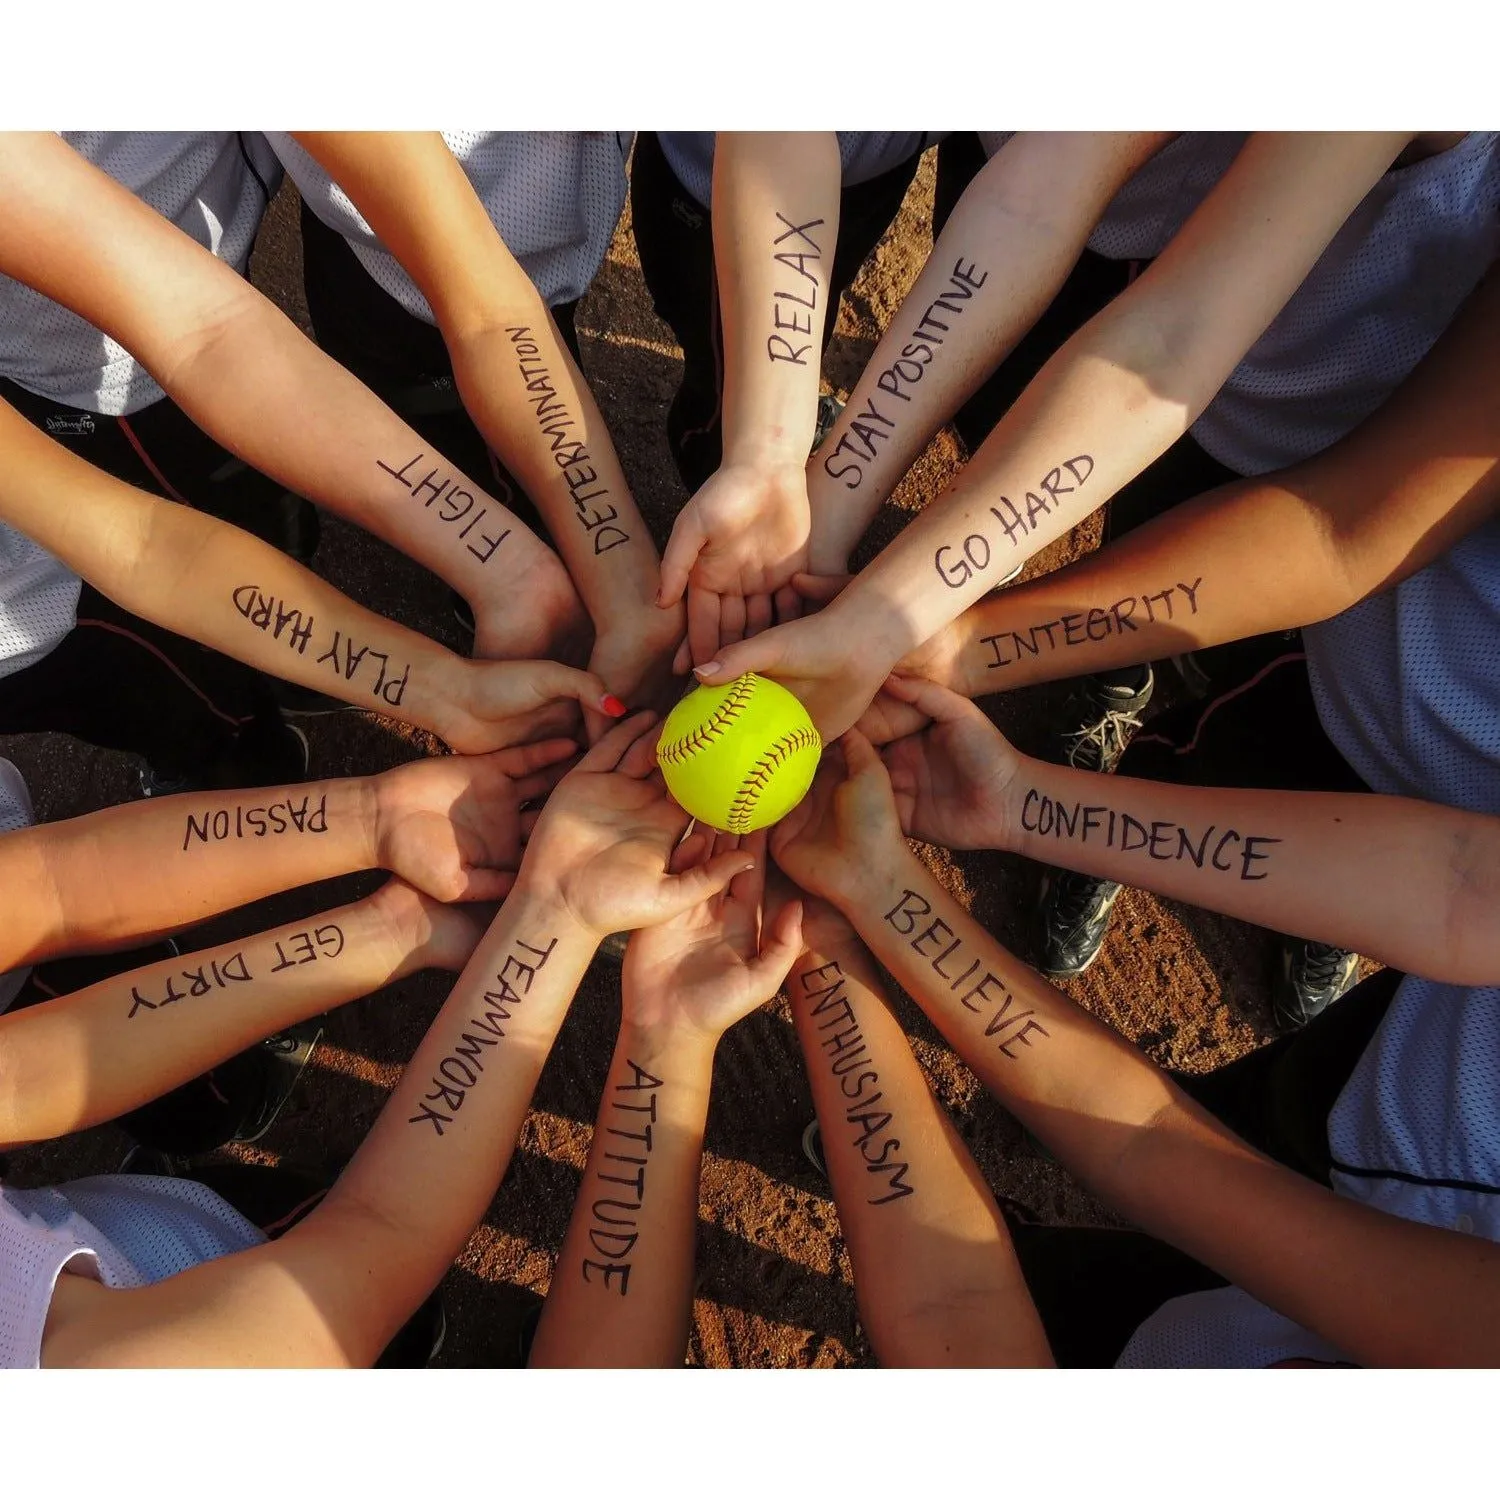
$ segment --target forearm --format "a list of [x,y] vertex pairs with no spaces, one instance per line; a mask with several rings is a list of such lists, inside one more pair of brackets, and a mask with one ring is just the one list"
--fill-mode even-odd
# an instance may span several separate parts
[[111,478],[63,449],[6,407],[0,407],[0,430],[12,463],[0,489],[0,513],[122,607],[261,670],[443,734],[470,672],[469,664],[432,641],[357,606],[326,582],[257,538],[183,505],[158,499]]
[[933,433],[973,394],[1048,305],[1082,252],[1091,230],[1116,190],[1167,137],[1148,133],[1041,133],[1021,133],[1007,143],[964,191],[915,284],[867,364],[843,413],[808,465],[808,490],[814,516],[813,572],[842,573],[860,536]]
[[1500,983],[1500,930],[1493,918],[1500,905],[1500,819],[1409,799],[1371,795],[1190,787],[1095,774],[1024,758],[1006,793],[1002,846],[1040,861],[1135,885],[1279,931],[1335,944],[1437,980],[1472,986]]
[[835,133],[718,133],[713,174],[713,232],[724,356],[723,443],[725,465],[804,464],[814,434],[825,322],[829,313],[830,277],[838,233],[842,167]]
[[109,808],[62,822],[37,826],[0,838],[0,884],[9,892],[10,914],[0,938],[0,971],[66,953],[107,950],[186,926],[254,899],[378,864],[376,833],[377,778],[348,778],[245,791],[191,793]]
[[919,1367],[1050,1364],[1049,1351],[994,1197],[929,1089],[902,1030],[880,991],[878,977],[862,944],[853,940],[812,945],[794,967],[787,986],[821,1128],[823,1151],[854,1268],[854,1285],[863,1326],[882,1365]]
[[603,1092],[588,1162],[530,1357],[534,1366],[670,1367],[682,1365],[689,1335],[700,1166],[713,1063],[713,1043],[700,1035],[644,1032],[626,1022],[622,1027]]
[[150,1101],[277,1030],[371,992],[421,966],[419,938],[395,930],[380,893],[366,900],[236,942],[164,961],[0,1018],[0,1144],[8,1146],[54,1138],[103,1122]]
[[354,1364],[369,1364],[446,1271],[487,1208],[504,1176],[541,1070],[598,941],[555,899],[524,879],[504,904],[402,1076],[370,1134],[319,1209],[278,1243],[281,1259],[306,1290],[314,1321]]

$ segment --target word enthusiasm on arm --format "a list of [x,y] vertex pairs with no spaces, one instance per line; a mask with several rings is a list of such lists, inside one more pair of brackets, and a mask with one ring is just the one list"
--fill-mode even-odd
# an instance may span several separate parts
[[[1091,608],[1028,626],[1026,632],[1008,630],[979,638],[992,650],[994,659],[984,665],[993,670],[1014,664],[1025,656],[1037,657],[1044,650],[1049,652],[1140,630],[1140,621],[1134,618],[1140,606],[1146,624],[1172,620],[1178,611],[1190,617],[1197,614],[1197,592],[1203,580],[1201,576],[1191,584],[1179,582],[1156,594],[1126,596],[1105,608]],[[1186,608],[1173,598],[1179,590],[1186,601]]]
[[[517,1006],[531,990],[537,973],[544,968],[559,940],[553,936],[540,948],[517,938],[513,951],[507,954],[496,977],[496,989],[483,992],[480,1017],[470,1016],[468,1023],[474,1030],[463,1032],[452,1053],[443,1058],[432,1077],[433,1090],[425,1095],[418,1115],[409,1118],[410,1125],[431,1124],[439,1138],[444,1134],[444,1125],[449,1125],[484,1071],[484,1049],[495,1046],[505,1035],[504,1024],[512,1019],[512,1007]],[[447,1113],[432,1106],[442,1103]]]
[[[456,535],[466,542],[466,550],[482,563],[487,563],[513,529],[508,527],[496,535],[479,530],[474,541],[467,540],[488,513],[489,506],[475,497],[458,478],[449,475],[423,452],[419,452],[399,468],[377,459],[377,467],[389,474],[429,511],[435,508],[440,521],[453,526],[464,523]],[[417,477],[425,462],[426,472]]]
[[818,1039],[833,1078],[837,1079],[846,1122],[857,1129],[850,1142],[859,1152],[867,1172],[887,1179],[875,1185],[886,1190],[879,1196],[866,1199],[870,1205],[880,1206],[916,1192],[915,1187],[905,1181],[910,1164],[891,1156],[901,1150],[901,1140],[890,1133],[894,1117],[889,1110],[876,1107],[885,1097],[858,1022],[846,994],[846,978],[836,959],[801,975],[803,995],[812,1002],[811,1015],[818,1017],[817,1030],[833,1034]]
[[[884,920],[898,935],[910,938],[909,945],[914,953],[928,961],[931,968],[966,1009],[977,1015],[984,1015],[983,1007],[998,1007],[987,1022],[983,1034],[986,1038],[999,1037],[998,1049],[1009,1061],[1018,1058],[1011,1048],[1018,1045],[1032,1046],[1031,1034],[1050,1035],[1031,1010],[1012,1010],[1017,1000],[997,975],[985,967],[979,957],[971,957],[965,965],[966,945],[943,920],[936,918],[919,931],[917,919],[931,916],[932,903],[914,890],[903,889],[900,901],[884,915]],[[942,964],[951,961],[947,970]],[[963,994],[957,992],[967,984]]]
[[[934,348],[942,346],[951,327],[937,316],[939,310],[952,317],[963,313],[966,304],[989,277],[972,262],[966,266],[959,257],[949,275],[949,286],[929,305],[896,360],[877,377],[877,388],[894,400],[909,403],[913,400],[908,388],[918,384],[934,357]],[[889,441],[898,423],[889,404],[883,413],[870,396],[861,411],[849,413],[849,427],[822,463],[829,478],[844,479],[846,489],[857,490],[865,477],[864,465],[876,459],[878,443]],[[835,468],[836,458],[844,461]]]
[[[584,1282],[591,1282],[590,1269],[598,1272],[605,1290],[611,1287],[611,1276],[617,1277],[620,1296],[626,1296],[632,1263],[630,1257],[640,1238],[638,1215],[643,1204],[647,1167],[652,1149],[652,1128],[657,1120],[657,1092],[664,1082],[627,1058],[632,1079],[614,1083],[609,1117],[617,1123],[604,1127],[618,1149],[603,1152],[605,1161],[636,1169],[632,1174],[597,1169],[596,1181],[616,1185],[602,1190],[603,1195],[594,1199],[590,1209],[595,1225],[588,1230],[590,1244],[601,1260],[584,1259],[580,1268]],[[632,1199],[617,1195],[620,1188],[629,1189]]]
[[1021,823],[1025,831],[1083,843],[1091,842],[1130,853],[1143,851],[1159,862],[1190,861],[1197,869],[1211,868],[1222,873],[1235,873],[1244,881],[1267,879],[1269,871],[1256,871],[1253,866],[1272,857],[1263,848],[1283,841],[1278,837],[1241,834],[1238,830],[1210,825],[1198,835],[1171,820],[1154,820],[1146,824],[1129,814],[1107,806],[1057,802],[1034,787],[1028,789],[1022,802]]
[[289,832],[322,834],[327,831],[327,798],[325,793],[313,804],[309,795],[253,805],[236,804],[233,809],[205,810],[200,817],[187,813],[182,848],[185,852],[195,839],[204,844],[278,835]]
[[517,360],[519,373],[525,384],[526,399],[534,408],[534,415],[569,492],[576,517],[585,534],[592,536],[595,556],[599,556],[630,540],[629,534],[617,524],[619,512],[608,500],[610,490],[600,479],[583,437],[577,435],[577,421],[557,392],[547,366],[540,362],[541,348],[529,326],[507,327]]
[[[792,290],[776,290],[773,296],[773,322],[776,330],[767,337],[767,352],[770,360],[805,366],[807,353],[812,349],[812,313],[817,309],[820,280],[821,248],[809,231],[826,223],[821,217],[798,225],[777,210],[776,217],[787,229],[773,239],[773,259],[797,277]],[[787,332],[810,339],[798,347],[788,339]],[[777,249],[789,240],[793,242],[788,249]],[[805,313],[796,312],[796,306],[806,309]],[[810,261],[815,269],[807,269]],[[798,248],[798,241],[807,248]]]
[[[314,616],[262,592],[256,584],[244,584],[235,589],[232,595],[234,607],[249,624],[279,641],[285,637],[285,644],[297,655],[304,656],[313,636]],[[334,628],[331,645],[315,658],[318,664],[328,663],[335,674],[352,683],[368,656],[375,671],[375,681],[366,688],[371,696],[393,707],[401,705],[409,678],[410,662],[401,667],[399,677],[390,671],[391,656],[368,646],[358,646],[352,637]]]
[[[1096,467],[1092,456],[1082,454],[1066,460],[1047,472],[1034,491],[1028,490],[1020,506],[1005,495],[988,508],[1000,525],[1001,534],[1015,550],[1039,524],[1039,519],[1062,507],[1062,498],[1073,493],[1084,485]],[[992,543],[986,534],[974,531],[957,544],[946,544],[935,550],[933,562],[939,576],[948,587],[958,589],[989,568],[993,559]]]
[[[185,968],[164,978],[159,998],[152,1000],[143,995],[138,985],[131,985],[132,1004],[125,1019],[134,1019],[141,1010],[157,1011],[186,999],[196,998],[215,990],[227,990],[233,984],[250,982],[254,977],[243,949],[226,958],[206,960],[193,968]],[[345,950],[345,936],[339,925],[327,923],[272,942],[277,960],[268,971],[272,974],[322,959],[335,959]]]

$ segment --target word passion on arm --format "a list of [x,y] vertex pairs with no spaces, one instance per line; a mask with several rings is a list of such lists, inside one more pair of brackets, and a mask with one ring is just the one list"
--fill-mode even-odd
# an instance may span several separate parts
[[206,844],[251,838],[258,839],[292,832],[322,835],[327,831],[327,795],[319,795],[315,805],[310,796],[290,797],[272,802],[206,809],[199,816],[189,812],[186,816],[182,847],[185,852],[194,840]]
[[[602,1259],[583,1258],[581,1269],[583,1281],[592,1283],[591,1270],[597,1272],[604,1289],[609,1289],[614,1276],[621,1296],[627,1296],[633,1254],[640,1237],[639,1214],[643,1205],[648,1163],[653,1147],[653,1127],[657,1122],[657,1098],[665,1083],[630,1059],[625,1060],[631,1076],[614,1081],[608,1104],[610,1124],[603,1126],[609,1140],[594,1174],[596,1182],[609,1184],[591,1204],[590,1246]],[[618,1170],[633,1166],[630,1174]],[[620,1189],[628,1190],[630,1197],[622,1196]]]

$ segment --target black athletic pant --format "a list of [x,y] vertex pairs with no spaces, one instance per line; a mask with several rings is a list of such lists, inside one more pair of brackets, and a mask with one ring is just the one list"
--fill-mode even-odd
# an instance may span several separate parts
[[[1404,975],[1387,969],[1366,980],[1300,1031],[1276,1040],[1232,1064],[1206,1075],[1173,1074],[1175,1081],[1251,1145],[1292,1169],[1327,1186],[1331,1167],[1326,1127],[1328,1116],[1379,1025]],[[1228,1285],[1222,1277],[1187,1255],[1145,1233],[1129,1230],[1037,1225],[1011,1220],[1009,1227],[1026,1280],[1058,1364],[1065,1367],[1112,1367],[1141,1323],[1171,1298]]]
[[[698,203],[679,182],[653,132],[637,133],[631,172],[632,221],[643,274],[657,315],[671,327],[684,355],[683,380],[668,412],[668,438],[674,461],[689,491],[694,492],[719,468],[722,452],[722,350],[710,211]],[[868,182],[844,188],[823,333],[825,351],[833,333],[839,300],[892,222],[917,171],[920,156],[912,159]]]
[[[0,734],[53,731],[70,734],[92,744],[143,756],[162,777],[188,776],[203,785],[237,785],[289,777],[284,746],[277,753],[279,712],[270,679],[248,666],[130,614],[84,584],[77,628],[40,662],[0,680]],[[310,504],[239,461],[202,432],[168,397],[128,417],[110,418],[65,407],[0,378],[0,397],[70,451],[127,483],[229,522],[305,562],[317,544],[317,512]]]
[[[440,329],[410,313],[369,275],[345,238],[322,222],[304,201],[301,212],[304,285],[311,319],[320,347],[363,382],[437,450],[480,483],[491,486],[495,497],[544,536],[551,534],[517,481],[509,474],[465,410],[455,384],[451,359]],[[560,334],[575,360],[581,361],[575,325],[577,302],[566,302],[549,309]]]

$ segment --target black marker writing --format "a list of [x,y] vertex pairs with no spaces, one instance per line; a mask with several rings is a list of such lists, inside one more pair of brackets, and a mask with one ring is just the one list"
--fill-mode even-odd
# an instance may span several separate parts
[[905,1181],[910,1163],[892,1157],[901,1150],[901,1140],[890,1133],[894,1118],[889,1109],[878,1107],[885,1097],[858,1022],[846,994],[846,979],[836,959],[801,975],[802,993],[811,1003],[810,1013],[817,1018],[817,1031],[831,1034],[818,1040],[833,1077],[837,1079],[846,1121],[855,1131],[850,1142],[858,1150],[868,1173],[885,1177],[882,1194],[866,1201],[876,1207],[914,1193],[916,1188]]
[[[1192,584],[1179,582],[1156,594],[1125,596],[1106,608],[1090,608],[1029,626],[1024,634],[1019,631],[1005,631],[980,638],[990,647],[994,659],[985,664],[988,669],[1002,668],[1021,660],[1024,655],[1037,656],[1044,650],[1051,651],[1106,639],[1111,635],[1138,631],[1142,623],[1153,624],[1160,620],[1172,620],[1179,611],[1190,617],[1197,614],[1197,593],[1203,580],[1200,575]],[[1186,604],[1174,597],[1180,591]]]
[[909,945],[916,954],[927,959],[934,973],[958,996],[959,1003],[976,1015],[984,1015],[983,1007],[997,1007],[982,1032],[986,1038],[999,1036],[998,1050],[1011,1061],[1018,1055],[1009,1049],[1017,1045],[1031,1046],[1031,1034],[1049,1035],[1044,1026],[1034,1018],[1035,1010],[1012,1010],[1017,1000],[1000,978],[984,966],[980,958],[968,956],[967,947],[939,917],[918,931],[918,919],[931,916],[932,903],[913,890],[903,889],[901,900],[883,916],[897,934],[910,938]]
[[620,512],[608,502],[609,488],[601,482],[575,418],[554,387],[552,374],[540,361],[540,348],[529,326],[507,327],[526,390],[526,400],[532,405],[541,432],[549,441],[551,454],[566,483],[578,521],[586,534],[593,537],[594,555],[599,556],[630,540],[629,534],[617,524]]
[[346,638],[340,630],[334,629],[332,644],[316,658],[318,664],[328,663],[335,674],[342,676],[345,681],[353,681],[368,655],[375,668],[376,678],[369,690],[373,696],[392,706],[400,706],[409,679],[410,663],[406,663],[401,669],[399,677],[387,674],[392,661],[388,654],[366,646],[357,646],[352,636]]
[[632,1254],[640,1238],[638,1215],[643,1204],[648,1162],[652,1149],[652,1128],[657,1122],[657,1090],[664,1088],[664,1082],[627,1058],[631,1079],[614,1083],[609,1105],[612,1124],[605,1127],[610,1145],[594,1175],[596,1182],[608,1184],[590,1206],[593,1223],[588,1232],[590,1244],[601,1260],[584,1259],[580,1270],[584,1281],[591,1282],[590,1269],[598,1272],[604,1288],[610,1288],[612,1275],[617,1278],[620,1295],[627,1296]]
[[[1096,467],[1092,457],[1082,454],[1064,461],[1045,475],[1034,491],[1028,490],[1021,505],[1004,496],[988,508],[1000,526],[1002,535],[1014,549],[1019,547],[1023,538],[1036,529],[1040,519],[1061,508],[1062,498],[1081,488]],[[992,563],[993,551],[989,535],[975,531],[954,544],[946,544],[935,551],[933,562],[939,576],[949,588],[960,589],[974,576],[984,572]]]
[[[787,228],[773,239],[773,259],[797,278],[787,283],[789,290],[779,289],[773,293],[773,325],[778,330],[767,337],[767,352],[770,360],[805,366],[807,353],[812,349],[813,313],[819,304],[821,248],[809,232],[825,223],[821,218],[797,224],[778,211],[775,217]],[[787,335],[807,337],[808,342],[799,345],[792,342]]]
[[341,928],[335,924],[329,923],[316,928],[297,933],[284,940],[274,940],[278,962],[272,966],[271,972],[276,973],[323,959],[337,958],[344,950],[345,938]]
[[1188,860],[1198,869],[1211,868],[1222,873],[1236,873],[1242,881],[1267,879],[1268,871],[1256,871],[1253,867],[1272,858],[1263,848],[1283,841],[1277,837],[1241,834],[1238,830],[1210,825],[1199,834],[1171,820],[1154,820],[1146,824],[1129,814],[1103,805],[1066,804],[1052,799],[1033,787],[1027,790],[1021,810],[1021,826],[1029,832],[1084,843],[1091,842],[1126,852],[1144,852],[1161,863]]
[[[481,1015],[469,1017],[466,1029],[451,1053],[442,1059],[431,1078],[433,1089],[423,1097],[419,1114],[408,1119],[412,1125],[430,1124],[440,1138],[483,1072],[485,1052],[505,1036],[504,1025],[512,1019],[512,1011],[531,990],[536,974],[544,968],[557,943],[555,936],[539,947],[517,939],[512,952],[507,954],[496,977],[496,989],[485,991],[480,1002]],[[432,1107],[441,1103],[447,1112]]]
[[155,1011],[189,998],[197,998],[215,989],[224,990],[232,984],[248,982],[253,978],[242,950],[224,959],[208,959],[194,968],[185,968],[166,977],[160,998],[153,1000],[142,995],[139,985],[132,985],[131,1004],[126,1020],[134,1019],[141,1010]]
[[890,440],[900,409],[891,402],[911,403],[910,388],[920,382],[934,357],[934,348],[942,346],[952,326],[939,316],[959,316],[975,293],[989,278],[971,262],[966,266],[960,256],[949,275],[949,286],[929,305],[895,361],[877,376],[877,389],[890,399],[882,411],[871,396],[860,410],[849,409],[840,420],[848,426],[822,463],[830,478],[843,479],[848,490],[859,488],[865,476],[865,464],[876,459],[877,444]]
[[326,793],[314,803],[308,795],[255,805],[236,804],[232,809],[205,810],[201,815],[187,814],[182,847],[186,851],[195,839],[204,844],[251,838],[262,838],[290,832],[320,834],[327,832]]
[[289,648],[300,655],[304,654],[309,643],[314,622],[311,615],[304,617],[300,610],[261,592],[255,584],[247,584],[234,589],[232,596],[235,607],[251,625],[279,641],[284,637]]
[[434,511],[442,522],[455,526],[462,524],[456,535],[466,543],[466,549],[482,563],[487,563],[513,529],[508,527],[496,534],[478,529],[490,507],[476,498],[460,478],[450,475],[423,452],[419,452],[399,468],[376,459],[377,467],[394,477],[426,510]]

